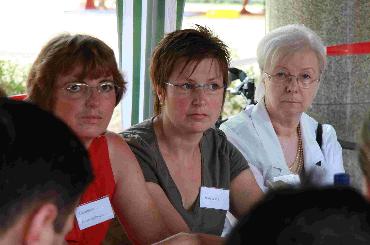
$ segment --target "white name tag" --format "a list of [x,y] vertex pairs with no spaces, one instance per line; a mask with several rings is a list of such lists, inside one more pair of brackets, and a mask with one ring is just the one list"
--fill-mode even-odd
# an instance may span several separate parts
[[200,207],[203,208],[208,208],[219,209],[228,211],[229,209],[229,190],[219,189],[217,188],[201,187],[200,196]]
[[299,185],[300,183],[300,177],[298,175],[294,174],[287,174],[289,175],[285,175],[274,177],[273,180],[274,182],[279,181],[279,180],[291,185]]
[[81,205],[76,209],[75,213],[76,217],[80,230],[96,225],[103,222],[114,218],[114,215],[112,207],[110,203],[109,197],[105,197],[98,200],[85,204]]

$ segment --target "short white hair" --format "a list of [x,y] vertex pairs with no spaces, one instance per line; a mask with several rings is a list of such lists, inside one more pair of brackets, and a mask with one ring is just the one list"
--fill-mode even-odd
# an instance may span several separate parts
[[257,59],[261,74],[259,83],[258,83],[255,95],[257,101],[260,101],[263,97],[265,93],[265,88],[263,83],[265,68],[270,66],[285,56],[303,49],[308,49],[314,51],[318,59],[319,63],[320,75],[325,70],[326,64],[326,49],[320,37],[313,31],[309,28],[301,24],[292,24],[277,28],[266,34],[259,43],[257,50]]

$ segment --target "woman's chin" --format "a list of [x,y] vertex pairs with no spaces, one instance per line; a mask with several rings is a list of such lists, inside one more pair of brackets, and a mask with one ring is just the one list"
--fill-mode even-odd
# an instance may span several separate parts
[[83,138],[86,139],[88,138],[93,139],[103,134],[106,130],[104,130],[100,128],[86,128],[79,130],[78,133],[79,138]]
[[189,126],[189,130],[187,130],[188,132],[196,134],[205,132],[207,130],[210,128],[211,128],[212,125],[206,124],[194,124],[193,126],[192,124],[190,128]]
[[300,117],[300,115],[304,112],[301,110],[295,110],[292,108],[293,109],[284,111],[283,115],[288,118],[291,118]]

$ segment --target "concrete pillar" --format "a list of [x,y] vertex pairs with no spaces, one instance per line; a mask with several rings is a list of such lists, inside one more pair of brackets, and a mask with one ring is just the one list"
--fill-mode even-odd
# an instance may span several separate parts
[[[308,113],[321,122],[332,124],[336,130],[338,138],[348,141],[354,142],[358,142],[360,128],[366,113],[370,108],[370,53],[359,55],[329,56],[327,69],[322,79],[319,91],[311,109]],[[331,46],[341,44],[349,44],[370,41],[370,1],[366,0],[328,0],[324,1],[318,0],[266,0],[266,30],[268,31],[287,24],[299,23],[304,24],[318,33],[323,40],[326,46]],[[353,186],[360,189],[362,185],[362,180],[361,171],[358,166],[357,151],[347,150],[343,150],[344,163],[346,171],[351,175],[351,181]]]

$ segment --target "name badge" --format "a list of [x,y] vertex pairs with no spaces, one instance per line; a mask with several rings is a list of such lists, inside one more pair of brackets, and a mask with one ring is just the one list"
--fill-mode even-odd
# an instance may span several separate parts
[[203,208],[210,208],[224,210],[228,211],[229,209],[229,190],[219,189],[217,188],[201,187],[200,194],[200,207]]
[[109,197],[104,197],[100,199],[86,204],[81,205],[77,207],[75,213],[79,228],[82,230],[95,225],[114,218],[114,215],[112,207],[110,203]]

